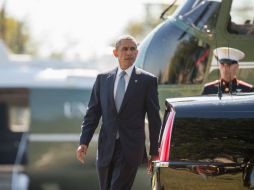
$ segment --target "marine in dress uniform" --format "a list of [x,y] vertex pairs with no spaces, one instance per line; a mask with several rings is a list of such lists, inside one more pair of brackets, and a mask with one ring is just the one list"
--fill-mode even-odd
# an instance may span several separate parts
[[219,61],[220,65],[219,66],[221,76],[220,80],[216,80],[212,82],[205,84],[202,93],[202,95],[209,94],[217,94],[220,92],[225,94],[226,93],[230,93],[253,92],[254,90],[253,85],[237,79],[236,77],[236,73],[238,69],[239,65],[238,61],[245,57],[245,55],[243,52],[237,49],[233,48],[223,47],[222,47],[215,49],[213,52],[215,56]]

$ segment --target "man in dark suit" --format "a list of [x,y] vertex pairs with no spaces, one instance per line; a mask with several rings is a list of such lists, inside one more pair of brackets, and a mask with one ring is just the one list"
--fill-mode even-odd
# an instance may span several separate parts
[[254,89],[252,85],[245,82],[237,79],[236,76],[239,66],[239,60],[241,60],[245,55],[243,52],[237,49],[233,48],[223,47],[222,47],[215,49],[213,52],[215,56],[218,60],[220,64],[219,63],[220,76],[220,80],[216,80],[212,82],[205,84],[202,93],[202,95],[209,94],[217,94],[228,93],[233,94],[231,93],[249,92],[253,92]]
[[131,189],[139,165],[143,162],[145,153],[145,129],[144,131],[145,115],[147,114],[149,125],[150,151],[150,157],[148,161],[148,171],[151,171],[151,162],[156,159],[158,155],[158,141],[161,124],[159,113],[159,108],[157,88],[157,78],[151,74],[134,66],[135,59],[138,53],[136,40],[130,36],[122,36],[116,43],[115,49],[113,51],[114,56],[118,59],[119,66],[112,71],[98,75],[93,88],[87,110],[82,124],[80,144],[77,150],[77,159],[84,163],[84,157],[87,151],[89,143],[92,137],[100,119],[102,116],[102,125],[100,131],[98,142],[97,169],[101,190],[127,190]]

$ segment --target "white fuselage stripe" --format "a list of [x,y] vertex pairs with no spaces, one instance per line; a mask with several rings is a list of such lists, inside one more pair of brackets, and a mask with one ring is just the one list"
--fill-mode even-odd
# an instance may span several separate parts
[[[45,134],[30,134],[29,136],[29,140],[32,142],[79,142],[80,136],[80,134],[47,134],[43,133]],[[92,141],[97,141],[98,137],[98,134],[94,134]]]

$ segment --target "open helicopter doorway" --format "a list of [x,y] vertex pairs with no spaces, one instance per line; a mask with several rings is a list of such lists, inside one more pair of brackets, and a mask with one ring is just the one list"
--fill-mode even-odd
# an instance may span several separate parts
[[29,97],[29,93],[28,89],[18,88],[1,88],[0,91],[0,156],[0,179],[1,183],[0,185],[0,189],[17,189],[13,186],[17,186],[18,189],[27,189],[28,185],[28,178],[25,173],[25,166],[28,161],[27,157],[28,147],[28,133],[30,122]]

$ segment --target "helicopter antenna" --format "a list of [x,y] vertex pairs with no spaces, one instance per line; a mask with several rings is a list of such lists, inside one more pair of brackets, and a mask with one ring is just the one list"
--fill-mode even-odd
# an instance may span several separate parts
[[164,16],[168,11],[176,2],[178,0],[174,0],[161,14],[160,17],[160,19],[165,20],[166,18]]
[[[215,30],[215,36],[216,50],[216,55],[217,55],[216,59],[217,63],[217,67],[219,68],[218,53],[217,46],[218,48],[217,39],[217,33]],[[219,82],[218,89],[218,97],[221,101],[222,95],[221,81],[221,79]],[[218,77],[220,80],[220,70],[218,73]]]
[[[229,84],[229,91],[232,96],[232,84],[231,77],[232,79],[231,74],[230,72],[230,74],[229,81],[230,79]],[[227,54],[228,52],[228,60],[230,55],[229,56],[230,52],[229,54],[229,43],[227,44],[228,50]]]

